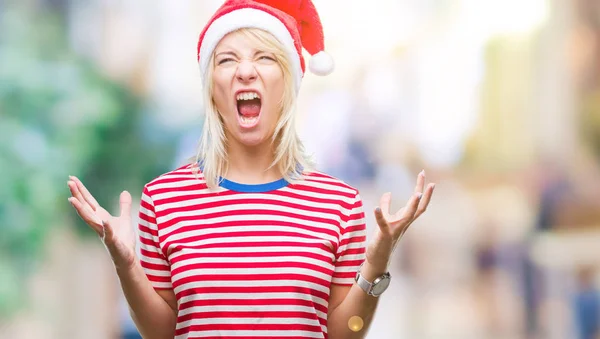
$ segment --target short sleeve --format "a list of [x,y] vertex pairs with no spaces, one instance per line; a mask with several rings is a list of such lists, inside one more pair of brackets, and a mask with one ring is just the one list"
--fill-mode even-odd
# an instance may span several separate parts
[[344,220],[342,220],[342,227],[340,240],[336,255],[335,267],[332,279],[333,284],[349,286],[353,284],[358,269],[365,259],[366,227],[362,201],[357,191],[353,200],[347,208],[347,213],[344,213]]
[[155,289],[172,289],[171,279],[170,266],[168,261],[161,250],[156,219],[154,203],[148,191],[147,187],[144,187],[140,204],[138,229],[140,244],[140,262],[148,278]]

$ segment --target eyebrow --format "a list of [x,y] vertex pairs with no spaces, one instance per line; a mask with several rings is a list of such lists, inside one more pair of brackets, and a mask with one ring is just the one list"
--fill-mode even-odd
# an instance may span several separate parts
[[226,52],[221,52],[216,54],[215,56],[225,55],[229,55],[237,57],[237,54],[235,52],[229,51],[224,51]]
[[[220,52],[215,54],[215,58],[216,57],[223,55],[228,55],[236,57],[238,57],[238,56],[235,52],[231,51],[223,51],[225,52]],[[266,51],[260,50],[256,50],[253,56],[254,57],[255,57],[259,54],[264,53],[273,54],[271,53]]]

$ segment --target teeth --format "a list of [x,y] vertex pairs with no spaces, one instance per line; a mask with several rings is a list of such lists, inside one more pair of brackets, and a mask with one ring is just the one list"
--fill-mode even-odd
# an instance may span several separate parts
[[260,98],[257,92],[244,92],[237,95],[237,100],[251,100],[256,98]]
[[251,117],[242,116],[241,118],[242,122],[247,124],[252,123],[259,117],[255,116]]

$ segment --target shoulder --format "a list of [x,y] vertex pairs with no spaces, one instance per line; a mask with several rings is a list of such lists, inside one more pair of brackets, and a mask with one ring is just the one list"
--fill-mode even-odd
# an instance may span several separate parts
[[188,163],[168,172],[161,174],[144,185],[144,194],[151,195],[166,190],[171,190],[185,187],[191,185],[205,184],[204,176],[195,163]]
[[303,179],[299,185],[303,187],[311,197],[322,202],[331,203],[337,205],[340,209],[342,220],[349,220],[356,217],[361,218],[362,214],[363,203],[358,189],[340,179],[322,172],[317,171],[303,172]]
[[359,190],[342,180],[338,178],[319,171],[305,171],[302,176],[302,180],[299,184],[316,190],[320,190],[326,193],[337,195],[350,199],[359,199]]

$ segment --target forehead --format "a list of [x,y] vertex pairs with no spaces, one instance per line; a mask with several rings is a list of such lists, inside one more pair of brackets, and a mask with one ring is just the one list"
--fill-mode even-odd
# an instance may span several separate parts
[[225,51],[249,52],[253,52],[264,47],[256,38],[252,37],[248,34],[244,34],[238,31],[237,31],[226,34],[220,41],[217,45],[215,49],[215,53],[219,53]]

